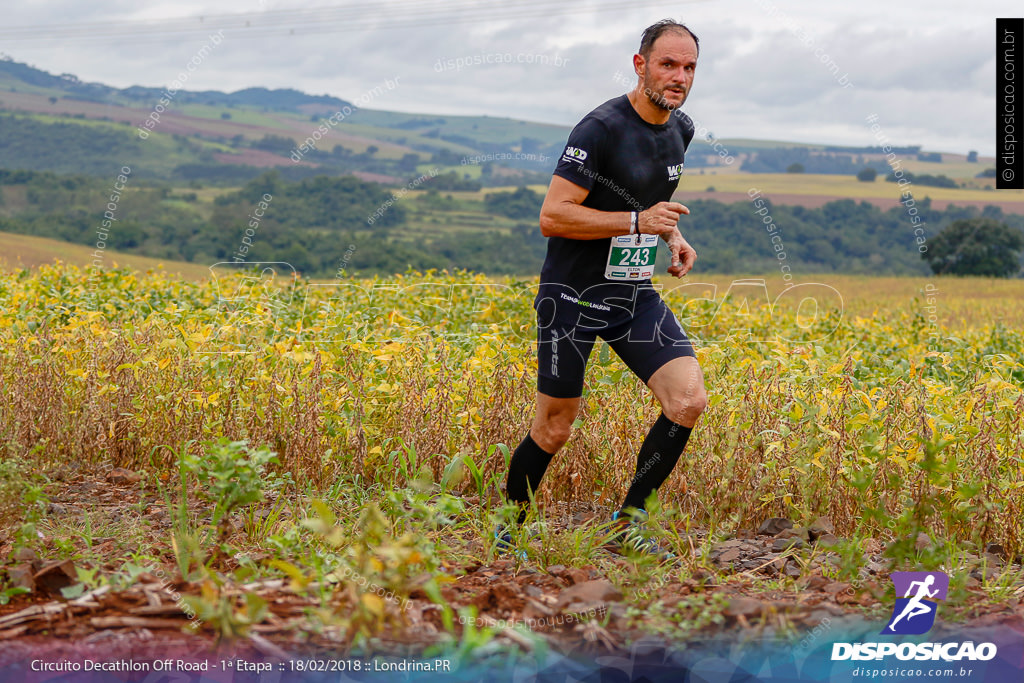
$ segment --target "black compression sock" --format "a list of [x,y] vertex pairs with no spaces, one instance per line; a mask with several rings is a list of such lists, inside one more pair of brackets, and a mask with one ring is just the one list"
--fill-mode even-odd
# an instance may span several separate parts
[[637,460],[637,469],[622,507],[623,512],[631,507],[643,510],[647,498],[654,491],[668,478],[685,447],[692,429],[676,424],[670,420],[662,413],[651,428],[640,449]]
[[518,503],[521,509],[518,522],[523,523],[525,519],[531,491],[535,493],[548,466],[554,455],[543,450],[532,438],[528,432],[514,452],[510,462],[506,488],[507,495],[510,501]]

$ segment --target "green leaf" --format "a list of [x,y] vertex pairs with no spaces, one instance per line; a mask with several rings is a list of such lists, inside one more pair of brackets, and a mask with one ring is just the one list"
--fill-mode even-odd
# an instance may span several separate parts
[[76,599],[85,593],[86,587],[85,583],[79,583],[59,589],[63,597],[69,600]]

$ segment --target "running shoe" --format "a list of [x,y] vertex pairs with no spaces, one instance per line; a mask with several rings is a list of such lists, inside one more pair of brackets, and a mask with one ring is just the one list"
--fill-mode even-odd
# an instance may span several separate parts
[[647,517],[645,510],[639,510],[633,515],[626,515],[617,510],[612,516],[612,534],[606,547],[621,554],[629,553],[652,556],[662,560],[671,560],[676,558],[675,554],[660,547],[656,540],[647,534],[644,522]]
[[513,540],[511,527],[501,524],[494,531],[495,546],[500,555],[510,555],[514,556],[521,561],[527,561],[527,551],[518,548]]

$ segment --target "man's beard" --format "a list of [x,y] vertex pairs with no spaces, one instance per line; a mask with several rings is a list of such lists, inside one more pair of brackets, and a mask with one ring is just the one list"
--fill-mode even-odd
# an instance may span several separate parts
[[[656,91],[652,88],[647,77],[645,76],[643,85],[645,94],[653,105],[665,111],[672,112],[678,107],[672,104],[664,98],[664,90]],[[686,95],[684,90],[682,99],[679,106],[685,101]]]

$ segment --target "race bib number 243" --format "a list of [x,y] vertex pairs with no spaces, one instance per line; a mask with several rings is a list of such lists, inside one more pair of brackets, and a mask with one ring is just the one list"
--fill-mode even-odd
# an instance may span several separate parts
[[656,253],[659,239],[658,235],[642,234],[638,245],[636,235],[618,236],[612,237],[608,260],[605,272],[605,279],[616,280],[645,279],[652,277],[654,273]]

